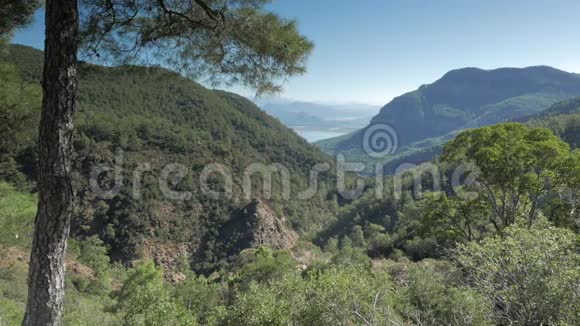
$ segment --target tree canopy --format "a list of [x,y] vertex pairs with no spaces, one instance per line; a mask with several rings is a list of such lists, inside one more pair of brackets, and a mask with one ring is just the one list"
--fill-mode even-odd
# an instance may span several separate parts
[[475,188],[478,196],[490,205],[496,219],[492,221],[498,231],[515,222],[518,217],[527,219],[530,223],[537,218],[542,200],[550,193],[570,184],[570,168],[576,166],[570,147],[547,129],[541,128],[530,128],[520,124],[503,124],[466,131],[445,146],[441,161],[450,164],[471,163],[476,165],[471,173],[476,174]]
[[29,22],[34,11],[39,7],[40,1],[38,0],[0,0],[0,17],[3,17],[0,20],[0,47],[15,28],[21,27],[25,25]]
[[280,91],[280,82],[288,76],[304,73],[306,60],[313,47],[312,43],[299,33],[295,21],[282,18],[264,9],[269,0],[203,0],[187,1],[165,0],[127,0],[121,1],[99,0],[88,0],[81,3],[81,23],[84,49],[87,56],[102,59],[108,62],[135,62],[148,65],[163,65],[197,77],[206,78],[213,83],[241,84],[256,89],[258,93]]

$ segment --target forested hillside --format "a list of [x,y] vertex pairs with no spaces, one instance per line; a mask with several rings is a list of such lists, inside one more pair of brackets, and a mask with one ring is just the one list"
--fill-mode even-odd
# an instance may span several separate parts
[[[110,263],[106,246],[97,236],[70,240],[67,264],[67,297],[64,321],[66,325],[258,325],[273,324],[326,325],[341,323],[360,325],[376,324],[383,325],[507,325],[513,323],[574,325],[578,323],[579,300],[576,291],[580,277],[580,257],[577,247],[578,213],[573,199],[566,197],[567,191],[578,192],[580,157],[546,129],[531,129],[516,123],[478,129],[462,134],[445,148],[445,156],[438,164],[446,175],[463,159],[476,159],[494,194],[508,192],[507,198],[517,198],[516,207],[509,201],[498,202],[505,214],[495,213],[492,198],[484,191],[473,197],[478,188],[470,186],[455,188],[446,183],[441,193],[433,192],[428,173],[423,177],[423,198],[415,197],[410,178],[404,180],[402,197],[388,190],[385,199],[376,199],[374,189],[340,211],[338,221],[322,233],[319,242],[322,249],[306,242],[298,243],[299,251],[273,250],[265,246],[245,251],[208,277],[192,273],[186,259],[177,261],[178,277],[167,279],[168,271],[146,260],[133,262],[133,269]],[[10,326],[21,322],[26,293],[26,263],[36,204],[35,195],[15,190],[11,185],[0,183],[0,318]],[[554,177],[553,188],[546,189],[530,180],[547,175]],[[530,176],[514,173],[532,167]],[[518,152],[517,160],[506,161],[502,159]],[[539,210],[530,210],[536,197]],[[393,179],[385,182],[391,190]]]
[[[308,188],[311,169],[316,163],[328,163],[331,169],[338,169],[328,157],[239,95],[208,89],[168,71],[135,67],[107,68],[83,64],[81,71],[80,107],[75,140],[75,189],[79,194],[67,259],[65,325],[378,325],[540,325],[551,324],[574,325],[579,323],[580,256],[577,246],[580,225],[577,193],[580,186],[580,152],[576,149],[578,100],[559,103],[541,114],[526,118],[526,124],[508,123],[463,131],[443,146],[441,158],[400,175],[377,180],[359,177],[366,185],[360,198],[348,199],[340,196],[333,171],[320,174],[319,191],[310,199],[299,199],[294,192]],[[0,117],[0,320],[9,325],[21,324],[26,300],[26,276],[36,208],[36,127],[40,92],[37,80],[41,62],[40,51],[15,46],[1,62]],[[293,196],[285,200],[281,180],[274,177],[272,199],[258,186],[249,198],[244,197],[241,185],[246,166],[255,163],[282,163],[289,171]],[[218,162],[231,171],[234,186],[232,198],[209,197],[196,187],[204,165]],[[111,190],[115,183],[115,164],[122,160],[123,183],[117,192],[107,198],[98,197],[88,181],[95,166],[103,164],[113,169],[97,180],[98,186]],[[190,173],[167,184],[171,190],[191,191],[190,199],[167,196],[159,181],[162,168],[171,163],[183,164]],[[207,179],[212,189],[222,191],[227,183],[218,176]],[[135,197],[134,172],[145,168],[142,185]]]
[[550,129],[573,148],[578,148],[580,145],[580,98],[577,98],[557,103],[548,109],[540,113],[517,120],[516,121],[522,122],[532,126],[543,127]]
[[[580,326],[580,74],[565,71],[578,71],[578,0],[555,6],[547,0],[524,6],[514,1],[482,1],[452,5],[439,1],[374,1],[372,6],[351,2],[244,0],[71,1],[65,0],[0,0],[0,326],[359,326]],[[362,103],[376,103],[387,97],[395,98],[379,111]],[[255,100],[215,88],[256,93]],[[449,71],[450,67],[536,66],[493,69],[466,68]],[[398,96],[447,71],[440,79]],[[312,145],[307,143],[341,135]]]
[[[304,234],[317,230],[333,218],[334,197],[330,185],[332,174],[321,174],[318,194],[307,203],[299,203],[296,194],[309,186],[309,170],[316,164],[329,161],[325,155],[246,99],[234,94],[209,90],[194,82],[169,71],[136,67],[108,68],[85,64],[81,67],[80,100],[75,141],[75,184],[78,193],[77,206],[72,233],[78,237],[97,235],[110,247],[110,254],[114,259],[128,262],[148,252],[169,268],[175,267],[176,256],[183,255],[210,265],[240,251],[233,243],[220,238],[220,229],[233,218],[242,218],[244,209],[255,198],[260,198],[280,219],[287,220],[289,228]],[[42,64],[42,53],[31,48],[14,45],[1,63],[3,81],[0,90],[8,104],[2,108],[1,178],[24,190],[33,189],[36,176],[35,153],[40,91],[39,83]],[[242,187],[244,172],[253,163],[280,163],[289,171],[292,196],[288,201],[282,198],[282,178],[274,172],[271,200],[261,189],[261,182],[254,183],[252,198],[243,197]],[[232,200],[221,198],[213,199],[203,194],[198,181],[203,167],[216,162],[228,168],[234,184]],[[95,167],[102,163],[112,169],[122,159],[123,185],[115,195],[105,199],[97,197],[90,189],[89,178]],[[169,200],[162,194],[158,180],[162,169],[169,164],[183,164],[190,172],[173,189],[192,192],[189,200]],[[150,171],[144,173],[140,197],[135,199],[133,173],[145,163]],[[225,182],[216,173],[210,176],[211,188],[220,192]],[[114,174],[103,174],[103,189],[112,189]]]

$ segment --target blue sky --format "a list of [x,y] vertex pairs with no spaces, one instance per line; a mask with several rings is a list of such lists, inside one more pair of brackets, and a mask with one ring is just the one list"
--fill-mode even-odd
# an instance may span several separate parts
[[[489,69],[501,67],[522,67],[536,65],[548,65],[568,71],[580,73],[580,1],[576,0],[355,0],[279,0],[269,7],[284,16],[297,18],[300,30],[317,45],[309,61],[307,75],[293,78],[285,84],[284,98],[334,103],[355,102],[383,105],[396,96],[436,80],[449,70],[469,66]],[[38,13],[34,24],[16,33],[14,42],[42,48],[43,38],[43,13]],[[251,94],[242,88],[234,90],[247,95]]]

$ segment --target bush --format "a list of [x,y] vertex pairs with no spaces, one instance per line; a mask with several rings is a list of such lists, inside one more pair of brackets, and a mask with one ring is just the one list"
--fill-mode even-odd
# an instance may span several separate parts
[[386,324],[400,322],[400,318],[393,308],[395,298],[391,282],[387,274],[383,273],[375,274],[366,269],[358,267],[337,267],[322,271],[312,271],[302,279],[297,273],[288,275],[268,285],[260,285],[253,283],[248,290],[239,294],[228,311],[226,322],[229,325],[287,325],[291,324],[308,325],[321,325]]
[[437,271],[437,266],[430,263],[412,264],[407,272],[408,280],[408,285],[400,290],[400,294],[403,303],[399,309],[410,320],[418,324],[433,325],[494,325],[489,317],[492,307],[491,303],[486,297],[467,287],[457,286],[448,278],[453,271],[441,273]]
[[163,272],[159,269],[151,262],[145,262],[130,271],[127,281],[117,295],[118,305],[116,306],[121,324],[131,326],[133,325],[138,326],[192,325],[196,325],[196,320],[176,299],[172,297],[170,292],[165,286],[163,282]]
[[457,249],[455,257],[460,265],[464,267],[474,288],[494,302],[495,306],[494,316],[497,324],[548,325],[563,324],[580,325],[580,302],[577,291],[580,287],[580,256],[577,245],[579,236],[570,231],[550,226],[544,220],[529,227],[518,225],[507,228],[504,235],[486,239],[480,243],[471,243],[461,246]]

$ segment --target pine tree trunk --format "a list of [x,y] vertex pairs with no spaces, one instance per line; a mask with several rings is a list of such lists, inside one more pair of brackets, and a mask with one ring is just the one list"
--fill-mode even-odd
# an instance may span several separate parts
[[74,196],[71,181],[72,138],[74,129],[73,116],[76,107],[77,85],[77,46],[78,24],[78,5],[76,0],[46,0],[46,27],[45,54],[43,85],[43,100],[39,136],[39,202],[29,269],[27,310],[23,324],[27,326],[50,325],[61,325],[64,294],[65,262],[67,243],[70,227]]

